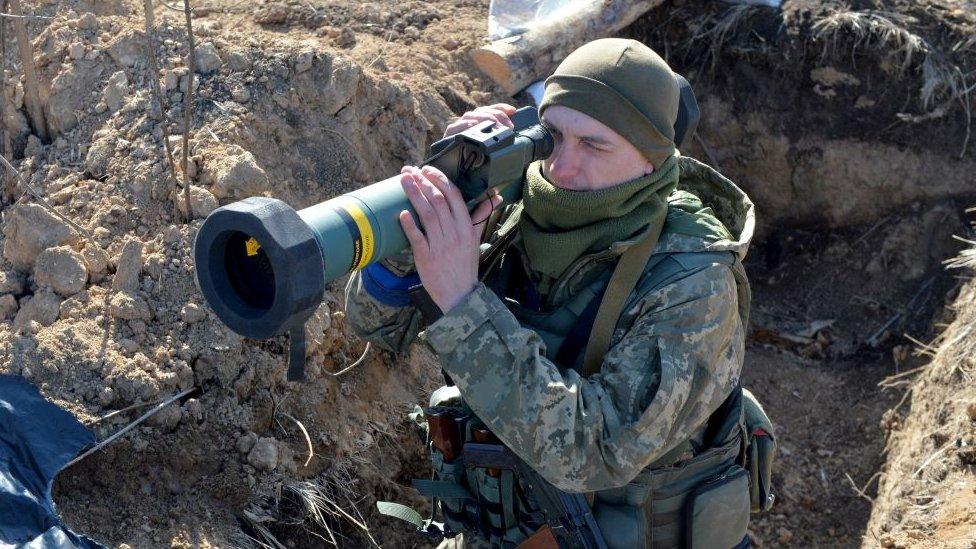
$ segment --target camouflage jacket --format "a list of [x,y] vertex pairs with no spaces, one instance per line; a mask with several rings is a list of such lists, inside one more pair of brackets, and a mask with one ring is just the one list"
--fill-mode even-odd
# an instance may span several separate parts
[[[745,323],[748,317],[748,284],[727,265],[717,263],[691,269],[679,269],[662,285],[631,296],[617,324],[600,371],[585,379],[574,368],[561,368],[546,355],[555,353],[532,327],[521,324],[502,299],[482,284],[419,335],[435,352],[444,371],[452,377],[466,403],[506,445],[557,487],[572,492],[590,492],[621,486],[631,481],[640,471],[695,435],[737,384],[743,363]],[[653,254],[669,254],[678,261],[689,254],[727,252],[735,256],[734,268],[740,271],[754,227],[753,205],[745,193],[710,167],[683,156],[678,190],[670,197],[667,223]],[[347,321],[361,337],[391,351],[404,351],[423,328],[421,316],[414,307],[390,307],[378,301],[364,288],[362,273],[352,275],[346,289]],[[609,268],[636,239],[614,243],[610,249],[581,257],[554,286],[546,302],[557,308],[579,287]]]

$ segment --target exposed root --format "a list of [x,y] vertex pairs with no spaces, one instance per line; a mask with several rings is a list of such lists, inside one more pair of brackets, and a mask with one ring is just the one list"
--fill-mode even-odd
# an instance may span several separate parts
[[281,414],[290,419],[298,426],[303,435],[307,445],[308,451],[308,457],[305,462],[304,465],[306,468],[314,457],[314,449],[308,432],[303,423],[289,414],[284,412],[280,412]]

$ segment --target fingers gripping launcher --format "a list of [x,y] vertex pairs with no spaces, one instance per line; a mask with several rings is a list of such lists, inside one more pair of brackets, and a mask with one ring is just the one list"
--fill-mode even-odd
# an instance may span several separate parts
[[[277,199],[256,196],[218,208],[207,217],[196,238],[194,252],[198,285],[210,307],[227,326],[244,337],[264,339],[288,332],[290,336],[288,380],[302,380],[305,355],[304,324],[321,302],[326,283],[407,248],[409,244],[399,222],[399,212],[407,210],[417,217],[401,186],[399,175],[298,211]],[[431,157],[423,163],[439,168],[459,188],[469,208],[497,192],[510,204],[520,199],[525,170],[530,162],[548,157],[553,148],[552,136],[540,125],[535,107],[521,108],[512,118],[514,129],[486,122],[432,144]]]

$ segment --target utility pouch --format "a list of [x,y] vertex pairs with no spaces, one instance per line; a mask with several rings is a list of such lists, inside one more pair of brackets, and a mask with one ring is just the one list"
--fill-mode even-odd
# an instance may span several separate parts
[[744,464],[749,476],[749,487],[751,511],[757,513],[769,510],[774,503],[775,495],[772,485],[771,472],[776,446],[774,433],[772,424],[761,405],[752,393],[747,390],[743,389],[743,403],[746,433],[746,443]]
[[647,521],[643,509],[637,506],[625,504],[613,504],[602,502],[594,503],[592,511],[594,518],[605,537],[607,549],[632,549],[645,547],[647,537]]
[[691,549],[729,549],[739,544],[746,535],[750,516],[749,476],[743,468],[733,464],[725,473],[706,482],[694,489],[686,501],[686,530],[685,534],[686,546]]
[[[441,452],[431,446],[431,456],[434,478],[439,481],[456,484],[460,487],[466,485],[465,471],[463,460],[457,458],[451,461],[445,461]],[[457,533],[464,531],[467,514],[467,506],[471,504],[471,500],[466,498],[440,497],[440,504],[445,525],[451,531]]]

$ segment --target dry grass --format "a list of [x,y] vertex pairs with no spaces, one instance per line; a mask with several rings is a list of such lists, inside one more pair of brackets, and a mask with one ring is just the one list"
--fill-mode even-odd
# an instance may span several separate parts
[[[901,14],[869,10],[863,11],[841,11],[834,12],[814,22],[812,29],[815,41],[823,44],[823,56],[836,55],[843,49],[851,48],[853,54],[859,50],[869,50],[899,66],[897,76],[904,76],[913,70],[921,76],[918,98],[924,114],[920,116],[901,116],[902,121],[916,122],[944,116],[950,111],[952,103],[957,103],[965,113],[967,129],[960,157],[964,156],[968,145],[972,113],[971,96],[976,87],[969,85],[967,73],[944,52],[922,37],[906,28],[911,19]],[[951,50],[957,52],[967,50],[976,42],[976,37],[958,42]]]
[[696,43],[703,43],[708,44],[706,52],[710,72],[714,73],[723,50],[738,36],[749,29],[751,19],[761,11],[769,8],[757,5],[743,4],[737,4],[729,7],[717,16],[705,21],[689,39],[686,48],[690,50],[692,45]]
[[280,484],[274,493],[250,505],[243,513],[244,519],[251,532],[244,535],[243,544],[267,549],[285,549],[286,545],[277,536],[298,531],[315,538],[321,543],[337,547],[341,545],[348,546],[352,541],[342,535],[338,528],[344,524],[351,526],[361,534],[372,546],[379,547],[371,535],[368,527],[356,504],[358,497],[351,488],[355,481],[350,462],[338,461],[328,471],[311,480]]

